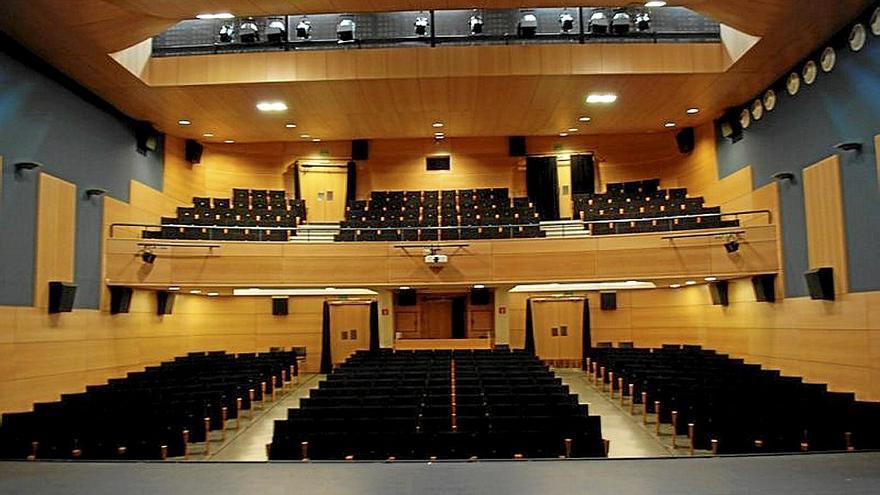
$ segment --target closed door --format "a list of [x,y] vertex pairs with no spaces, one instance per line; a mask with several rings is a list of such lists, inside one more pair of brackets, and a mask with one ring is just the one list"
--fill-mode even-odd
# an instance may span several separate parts
[[369,303],[362,303],[349,302],[345,303],[330,303],[330,325],[332,360],[334,366],[343,362],[356,350],[369,350],[369,315],[370,307]]
[[567,298],[565,299],[532,299],[533,328],[535,337],[536,353],[540,359],[548,361],[580,361],[582,357],[582,338],[583,308],[584,300],[580,298]]
[[345,168],[304,165],[300,167],[300,185],[301,195],[305,202],[309,222],[316,223],[334,223],[344,221],[347,186],[347,172]]
[[448,299],[439,299],[437,300],[427,300],[422,303],[421,324],[422,333],[422,338],[435,339],[448,339],[452,338],[452,300]]

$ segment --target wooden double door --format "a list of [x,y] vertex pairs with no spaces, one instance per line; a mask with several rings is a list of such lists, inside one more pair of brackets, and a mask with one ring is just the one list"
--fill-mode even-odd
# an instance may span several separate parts
[[542,360],[558,366],[578,366],[583,358],[583,314],[585,299],[578,297],[569,298],[531,298],[534,337],[537,356]]
[[357,350],[368,350],[370,339],[370,301],[333,301],[329,306],[332,363],[334,367],[343,362]]
[[313,223],[334,223],[344,221],[347,192],[347,169],[343,166],[334,166],[302,164],[299,168],[300,190],[301,198],[305,200],[308,222]]

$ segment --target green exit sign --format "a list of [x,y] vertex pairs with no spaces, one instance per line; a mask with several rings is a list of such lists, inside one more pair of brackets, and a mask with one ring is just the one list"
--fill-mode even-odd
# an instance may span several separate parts
[[562,151],[563,149],[563,145],[560,143],[556,143],[553,148],[555,152],[556,151]]
[[326,149],[322,149],[319,153],[321,157],[329,157],[330,155],[330,151]]

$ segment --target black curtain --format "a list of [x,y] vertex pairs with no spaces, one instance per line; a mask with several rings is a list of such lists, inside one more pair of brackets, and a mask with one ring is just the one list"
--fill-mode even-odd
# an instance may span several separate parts
[[529,199],[534,205],[542,220],[555,220],[559,219],[558,177],[555,157],[528,157],[526,174],[527,192]]
[[349,202],[356,200],[357,182],[357,176],[356,163],[353,161],[349,161],[347,164],[347,179],[346,200]]
[[466,338],[467,301],[467,297],[455,297],[452,302],[452,339],[462,339]]
[[572,195],[594,193],[595,191],[595,179],[594,160],[593,155],[573,155],[571,158],[571,181]]
[[589,301],[586,297],[583,302],[583,313],[582,336],[582,355],[581,364],[583,369],[586,369],[586,357],[590,355],[591,345],[591,328],[589,304]]
[[379,319],[378,302],[373,300],[370,304],[370,329],[369,350],[372,352],[378,352],[380,347],[379,340]]
[[300,180],[299,167],[298,162],[295,162],[293,167],[294,193],[294,199],[299,200],[301,199],[301,191]]
[[331,345],[330,322],[330,308],[329,301],[324,301],[323,309],[322,328],[322,345],[321,354],[320,373],[324,374],[328,374],[332,372],[332,354]]
[[535,353],[535,341],[532,317],[532,312],[531,299],[527,300],[525,328],[525,345],[524,350],[533,354]]

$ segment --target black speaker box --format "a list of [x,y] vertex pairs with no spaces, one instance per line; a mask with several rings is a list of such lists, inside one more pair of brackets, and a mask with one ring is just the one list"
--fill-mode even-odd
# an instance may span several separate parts
[[138,122],[135,126],[135,130],[136,148],[138,152],[145,155],[149,151],[155,152],[158,148],[159,142],[159,133],[152,126],[149,122]]
[[351,154],[352,160],[369,160],[369,141],[364,139],[352,140],[352,150]]
[[157,297],[157,315],[169,315],[173,313],[173,309],[176,295],[174,292],[160,291],[156,293]]
[[417,291],[414,289],[400,289],[397,294],[397,306],[415,306],[417,303]]
[[526,143],[526,138],[523,136],[513,136],[509,138],[509,156],[516,157],[522,157],[527,156]]
[[825,267],[806,272],[805,277],[811,299],[816,300],[826,300],[833,301],[835,298],[835,294],[833,274],[833,269],[829,267]]
[[276,316],[285,316],[289,314],[289,297],[272,297],[272,314]]
[[185,157],[186,161],[192,164],[197,164],[201,162],[201,158],[203,153],[203,147],[200,143],[196,141],[191,139],[187,139],[185,143]]
[[676,140],[679,151],[683,154],[690,154],[695,149],[695,132],[693,128],[685,128],[676,134]]
[[728,306],[729,302],[728,289],[729,285],[728,281],[719,281],[708,284],[708,286],[713,305]]
[[775,287],[776,274],[774,274],[752,276],[752,283],[756,301],[761,302],[776,302]]
[[48,309],[50,314],[66,312],[72,312],[77,288],[76,285],[52,280],[49,284],[49,305]]
[[491,293],[490,289],[486,288],[472,288],[470,296],[470,301],[471,305],[487,305],[491,303]]
[[110,303],[110,314],[122,314],[130,312],[130,306],[133,293],[133,289],[125,287],[110,287],[110,294],[111,298]]
[[616,292],[600,292],[600,306],[601,310],[617,310],[617,296]]

